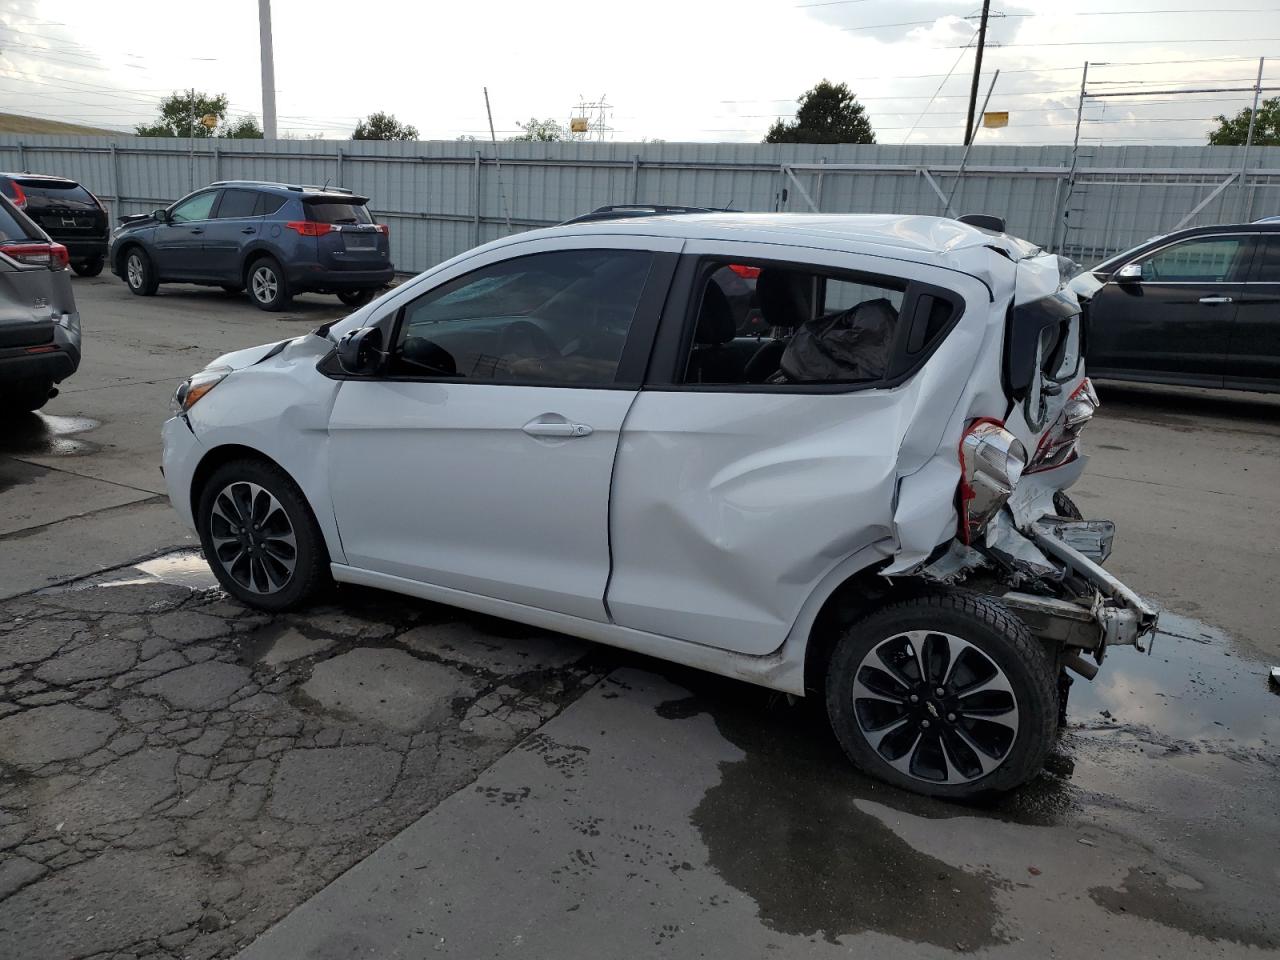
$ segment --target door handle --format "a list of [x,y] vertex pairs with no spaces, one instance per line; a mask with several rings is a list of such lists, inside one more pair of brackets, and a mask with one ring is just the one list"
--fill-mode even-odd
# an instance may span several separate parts
[[563,438],[575,438],[589,436],[593,431],[591,426],[579,423],[573,423],[563,419],[552,420],[539,418],[524,425],[522,429],[526,434],[536,437]]
[[239,231],[243,234],[252,234],[256,232],[256,228],[247,227]]
[[197,235],[199,234],[203,234],[204,231],[203,228],[192,228],[190,232]]
[[1228,304],[1233,302],[1231,297],[1221,296],[1208,296],[1200,298],[1198,302],[1202,304],[1216,305],[1219,304]]

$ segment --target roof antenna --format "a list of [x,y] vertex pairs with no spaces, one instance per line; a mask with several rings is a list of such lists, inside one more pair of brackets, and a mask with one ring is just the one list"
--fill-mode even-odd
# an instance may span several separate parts
[[322,188],[321,187],[322,192],[327,191],[330,181],[331,177],[327,176],[324,181]]

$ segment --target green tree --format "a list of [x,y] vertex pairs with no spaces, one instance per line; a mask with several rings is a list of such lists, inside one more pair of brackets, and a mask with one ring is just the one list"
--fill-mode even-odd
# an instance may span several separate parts
[[522,134],[506,138],[510,141],[517,142],[551,142],[562,141],[566,139],[564,128],[557,122],[552,119],[539,120],[531,117],[527,123],[521,123],[517,121],[517,125],[522,130]]
[[[225,94],[212,95],[192,89],[187,91],[175,92],[161,101],[159,115],[155,123],[138,125],[135,129],[138,136],[161,137],[175,137],[261,139],[263,135],[256,118],[245,116],[233,121],[227,119],[228,99]],[[219,121],[211,130],[202,123],[205,115],[213,115]]]
[[[1259,108],[1252,141],[1253,145],[1280,146],[1280,97],[1273,97],[1263,101]],[[1208,145],[1244,145],[1247,138],[1252,108],[1246,108],[1230,119],[1221,114],[1214,118],[1219,124],[1217,129],[1208,134]]]
[[772,125],[764,139],[764,143],[875,143],[875,135],[864,108],[845,83],[833,84],[825,79],[800,96],[794,121],[778,120]]
[[378,111],[371,114],[358,122],[352,135],[352,140],[374,140],[407,141],[419,139],[417,127],[402,123],[389,113]]

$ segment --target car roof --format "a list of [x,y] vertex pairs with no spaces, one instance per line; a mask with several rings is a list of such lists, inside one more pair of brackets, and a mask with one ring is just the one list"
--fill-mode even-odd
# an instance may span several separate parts
[[839,249],[912,259],[927,260],[985,247],[1014,262],[1041,252],[1035,244],[1004,234],[978,228],[949,218],[914,215],[762,213],[719,212],[640,217],[565,224],[508,238],[511,242],[537,237],[613,234],[627,234],[688,239],[724,240]]
[[343,198],[360,202],[367,202],[367,198],[358,197],[352,190],[340,187],[294,184],[266,181],[240,180],[224,180],[210,183],[208,187],[223,187],[257,189],[309,196],[331,196],[335,199]]
[[0,176],[18,180],[27,179],[31,179],[49,181],[57,181],[75,185],[79,185],[78,181],[57,175],[34,173],[29,171],[25,172],[6,172],[0,171]]

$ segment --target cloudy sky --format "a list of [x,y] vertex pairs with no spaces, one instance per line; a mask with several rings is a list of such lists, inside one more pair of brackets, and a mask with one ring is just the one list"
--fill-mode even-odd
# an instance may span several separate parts
[[[475,0],[464,2],[273,0],[276,84],[282,134],[347,138],[358,117],[383,109],[416,126],[424,138],[488,137],[483,91],[488,86],[499,138],[519,132],[516,123],[534,116],[566,121],[580,100],[606,100],[614,140],[759,141],[774,118],[793,115],[796,96],[822,78],[847,82],[866,106],[880,143],[957,143],[962,139],[980,0],[658,0],[628,4],[581,0]],[[1096,92],[1253,84],[1259,56],[1270,56],[1266,79],[1280,88],[1280,6],[1273,0],[1226,0],[1212,10],[1205,0],[1080,0],[1065,14],[1060,0],[1012,0],[994,5],[981,86],[1001,71],[989,109],[1011,113],[1007,129],[982,131],[979,142],[1070,143],[1083,62],[1090,61],[1090,89]],[[0,0],[0,110],[126,130],[154,117],[158,98],[181,87],[228,94],[235,114],[261,115],[257,1],[253,0],[132,0],[124,5],[93,0]],[[1233,114],[1251,102],[1247,92],[1093,100],[1086,106],[1084,138],[1111,142],[1202,143],[1216,113]]]

